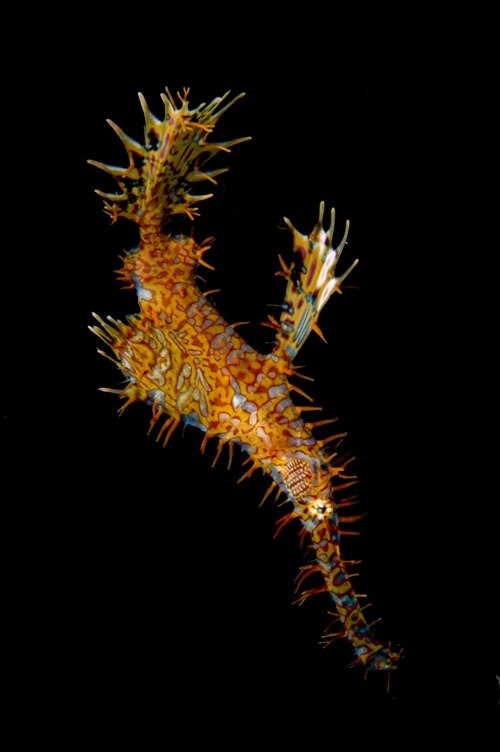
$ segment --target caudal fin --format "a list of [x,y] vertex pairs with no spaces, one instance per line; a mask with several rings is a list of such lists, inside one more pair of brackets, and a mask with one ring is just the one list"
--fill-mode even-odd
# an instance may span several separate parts
[[288,278],[287,289],[279,324],[274,351],[278,356],[288,361],[293,360],[313,329],[322,337],[317,321],[320,312],[334,291],[340,292],[340,285],[358,262],[357,259],[346,272],[338,278],[334,274],[336,265],[346,242],[349,226],[347,221],[343,239],[337,248],[333,248],[332,243],[336,210],[331,210],[331,224],[327,232],[322,225],[324,210],[324,202],[320,202],[319,220],[308,237],[296,231],[289,219],[283,217],[293,234],[295,259],[290,268],[280,259],[284,270],[282,274]]
[[107,165],[90,159],[88,162],[113,176],[121,188],[122,193],[107,193],[96,190],[105,200],[105,211],[116,221],[118,217],[125,217],[140,224],[153,220],[167,222],[173,215],[184,214],[193,220],[197,210],[196,203],[209,198],[214,194],[192,195],[188,192],[189,184],[209,180],[216,185],[215,177],[229,168],[223,168],[207,172],[201,169],[207,161],[220,151],[230,152],[230,147],[252,137],[246,137],[220,143],[207,141],[219,118],[234,102],[243,97],[244,92],[216,112],[218,107],[230,92],[216,98],[208,105],[202,104],[193,110],[189,110],[187,97],[190,89],[184,89],[183,97],[179,96],[182,106],[177,110],[171,93],[166,89],[167,95],[161,94],[165,107],[165,116],[163,121],[158,120],[149,109],[143,95],[139,92],[139,97],[145,117],[145,144],[141,144],[128,136],[112,120],[107,121],[122,140],[129,158],[129,165],[125,168]]

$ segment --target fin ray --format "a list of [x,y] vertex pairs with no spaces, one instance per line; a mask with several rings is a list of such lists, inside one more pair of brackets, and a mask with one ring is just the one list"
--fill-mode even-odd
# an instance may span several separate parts
[[333,247],[332,240],[335,221],[335,210],[331,209],[331,221],[329,229],[325,231],[322,225],[324,210],[324,202],[320,202],[319,219],[308,237],[296,231],[289,218],[283,217],[293,235],[295,259],[289,269],[280,258],[284,271],[278,273],[287,277],[288,283],[280,321],[280,327],[274,351],[278,356],[289,362],[293,360],[311,332],[315,331],[321,335],[321,331],[317,325],[319,314],[326,303],[335,291],[340,292],[340,285],[357,263],[357,259],[342,276],[335,277],[336,264],[347,241],[349,224],[347,220],[344,236],[337,248]]

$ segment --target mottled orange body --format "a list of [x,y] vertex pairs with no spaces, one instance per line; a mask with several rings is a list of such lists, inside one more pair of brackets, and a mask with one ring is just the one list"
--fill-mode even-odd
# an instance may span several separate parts
[[[335,268],[346,240],[348,228],[338,249],[332,246],[334,211],[328,232],[322,228],[324,205],[320,206],[320,217],[310,236],[303,236],[285,219],[292,232],[296,260],[289,269],[281,262],[288,284],[279,323],[271,317],[268,325],[276,331],[276,343],[269,355],[257,352],[222,318],[199,289],[194,277],[211,239],[199,245],[191,237],[166,235],[163,228],[175,213],[196,217],[195,203],[210,196],[192,197],[186,190],[188,183],[213,178],[224,170],[201,172],[202,161],[246,138],[223,144],[206,141],[223,110],[215,111],[223,98],[189,111],[186,91],[180,109],[176,109],[171,96],[163,96],[166,112],[163,122],[154,117],[140,94],[146,120],[144,145],[137,143],[112,124],[126,146],[130,162],[126,169],[91,162],[116,177],[123,194],[104,194],[107,212],[115,219],[122,215],[138,224],[141,244],[126,255],[121,277],[136,287],[141,312],[111,326],[97,317],[105,331],[96,327],[92,330],[110,346],[129,384],[118,394],[129,404],[137,399],[153,406],[152,429],[164,417],[159,433],[165,444],[180,421],[204,430],[203,449],[209,437],[219,439],[216,462],[224,443],[237,444],[250,455],[251,465],[243,478],[259,468],[272,477],[272,484],[286,493],[294,508],[283,520],[300,519],[317,561],[303,568],[303,578],[315,572],[322,573],[324,585],[302,593],[299,601],[316,592],[328,592],[334,600],[343,630],[324,637],[326,644],[343,635],[350,640],[359,661],[368,669],[391,669],[399,656],[382,646],[369,631],[339,551],[340,534],[337,507],[355,502],[335,503],[333,492],[352,484],[348,482],[333,488],[332,478],[346,479],[345,464],[332,462],[336,455],[327,456],[324,445],[345,435],[341,434],[320,441],[313,436],[312,427],[326,422],[306,425],[289,392],[293,390],[309,397],[288,381],[290,375],[298,375],[291,364],[312,329],[321,334],[316,322],[322,308],[350,271],[335,278]],[[344,522],[352,522],[360,517],[346,517]]]

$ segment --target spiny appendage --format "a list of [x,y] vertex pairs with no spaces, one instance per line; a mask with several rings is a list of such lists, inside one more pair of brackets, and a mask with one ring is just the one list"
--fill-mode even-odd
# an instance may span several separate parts
[[340,286],[347,276],[357,264],[357,259],[341,277],[335,277],[334,272],[347,238],[349,227],[348,221],[343,239],[336,249],[332,244],[335,220],[335,211],[332,207],[330,228],[325,232],[322,226],[324,210],[324,202],[320,202],[319,220],[308,237],[296,231],[289,219],[283,217],[293,234],[295,259],[289,269],[279,256],[283,270],[276,273],[287,278],[288,282],[283,309],[279,323],[269,316],[271,323],[277,331],[275,353],[287,360],[293,360],[312,330],[324,338],[317,324],[320,311],[334,292],[341,292]]
[[240,94],[220,110],[216,110],[230,92],[216,98],[208,106],[204,103],[193,110],[189,110],[187,97],[190,89],[184,89],[183,97],[178,93],[182,106],[176,110],[175,100],[166,88],[167,95],[161,94],[165,107],[165,116],[163,121],[158,120],[150,111],[142,94],[139,95],[145,119],[145,144],[141,144],[128,136],[112,120],[107,121],[122,140],[129,158],[129,165],[125,168],[107,165],[90,159],[88,162],[113,176],[121,188],[121,193],[107,193],[96,190],[105,200],[105,211],[115,220],[121,216],[142,223],[148,218],[167,222],[173,214],[186,214],[192,219],[197,215],[196,202],[210,198],[213,194],[193,196],[186,191],[187,184],[207,180],[216,184],[215,177],[229,168],[223,168],[207,172],[201,169],[213,156],[221,151],[229,152],[231,146],[250,139],[246,137],[220,143],[207,141],[221,115],[245,93]]
[[[166,358],[160,355],[159,364],[157,362],[158,355],[154,353],[148,345],[148,336],[151,331],[151,324],[139,314],[127,316],[127,324],[108,316],[106,317],[112,326],[99,317],[96,313],[91,313],[100,324],[102,328],[96,327],[87,327],[102,340],[113,353],[114,358],[98,348],[98,352],[116,365],[127,379],[127,383],[124,388],[120,390],[105,388],[99,390],[116,394],[126,401],[117,411],[122,414],[125,408],[137,401],[150,402],[150,395],[157,385],[157,381],[163,378],[162,374],[167,365]],[[153,418],[158,407],[168,415],[172,414],[177,417],[175,402],[163,393],[162,403],[153,411]]]
[[[324,585],[301,592],[300,597],[297,602],[301,605],[309,596],[324,592],[329,593],[335,605],[337,612],[336,618],[328,626],[320,643],[324,648],[337,640],[344,638],[349,641],[357,657],[350,666],[361,665],[368,671],[390,670],[395,668],[400,655],[383,646],[376,638],[370,628],[378,619],[370,623],[366,622],[363,612],[370,604],[361,608],[358,598],[365,598],[367,594],[355,593],[347,571],[350,567],[360,563],[359,561],[342,561],[338,547],[340,535],[345,535],[347,531],[339,531],[338,523],[343,525],[360,519],[365,515],[345,516],[337,518],[336,514],[318,515],[317,526],[311,532],[311,543],[309,547],[317,556],[316,562],[307,566],[307,571],[304,575],[305,566],[301,568],[297,592],[305,578],[316,572],[320,572],[324,579]],[[328,630],[336,622],[340,622],[341,630],[333,633]],[[325,510],[324,502],[320,509]]]
[[[358,600],[367,595],[354,592],[350,578],[357,575],[347,575],[347,569],[362,562],[342,560],[340,553],[340,540],[342,535],[356,534],[344,527],[361,519],[366,515],[338,515],[339,510],[358,503],[356,496],[350,496],[335,504],[333,496],[356,483],[356,476],[345,475],[346,465],[352,460],[338,459],[326,469],[324,463],[314,466],[300,458],[288,461],[281,471],[286,485],[287,494],[293,504],[293,510],[278,521],[278,532],[293,519],[298,518],[302,526],[300,533],[302,541],[309,533],[310,541],[307,547],[315,556],[313,561],[300,568],[296,590],[301,596],[294,602],[301,605],[312,595],[328,593],[334,602],[337,612],[336,621],[340,622],[341,630],[331,633],[327,627],[321,643],[324,647],[341,638],[348,638],[357,656],[355,663],[363,665],[367,671],[376,670],[391,670],[400,656],[383,647],[370,630],[371,624],[367,624]],[[307,590],[301,590],[303,581],[316,573],[321,573],[323,580],[322,584]],[[335,477],[350,481],[336,486],[329,483]]]

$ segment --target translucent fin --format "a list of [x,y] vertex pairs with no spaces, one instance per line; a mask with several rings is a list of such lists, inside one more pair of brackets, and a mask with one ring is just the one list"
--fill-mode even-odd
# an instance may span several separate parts
[[107,165],[94,160],[87,161],[114,177],[121,189],[120,193],[95,192],[105,199],[105,210],[115,221],[119,217],[125,217],[138,223],[142,223],[152,219],[166,223],[172,215],[186,214],[193,220],[196,210],[195,204],[212,196],[214,194],[192,195],[188,192],[189,184],[207,179],[216,184],[214,177],[228,169],[224,168],[210,172],[202,171],[201,167],[212,157],[220,151],[229,152],[231,146],[246,141],[249,137],[221,143],[207,141],[219,118],[234,102],[243,97],[242,93],[216,112],[217,108],[230,92],[216,98],[208,105],[203,104],[193,110],[189,110],[187,96],[190,90],[185,88],[183,98],[178,93],[182,106],[177,110],[173,98],[167,90],[167,95],[162,94],[165,110],[164,120],[160,121],[151,113],[141,92],[139,96],[145,118],[145,144],[140,144],[128,136],[111,121],[107,121],[122,140],[129,158],[129,165],[125,168]]
[[328,232],[324,230],[322,224],[325,203],[321,201],[318,221],[309,236],[301,235],[286,217],[284,219],[293,234],[295,259],[289,270],[282,262],[288,282],[274,353],[288,361],[293,360],[313,329],[322,337],[317,322],[320,312],[328,300],[335,291],[341,292],[339,287],[358,262],[357,259],[341,277],[335,277],[334,272],[347,238],[349,227],[348,221],[343,239],[335,250],[332,245],[335,217],[335,210],[331,209],[331,223]]

